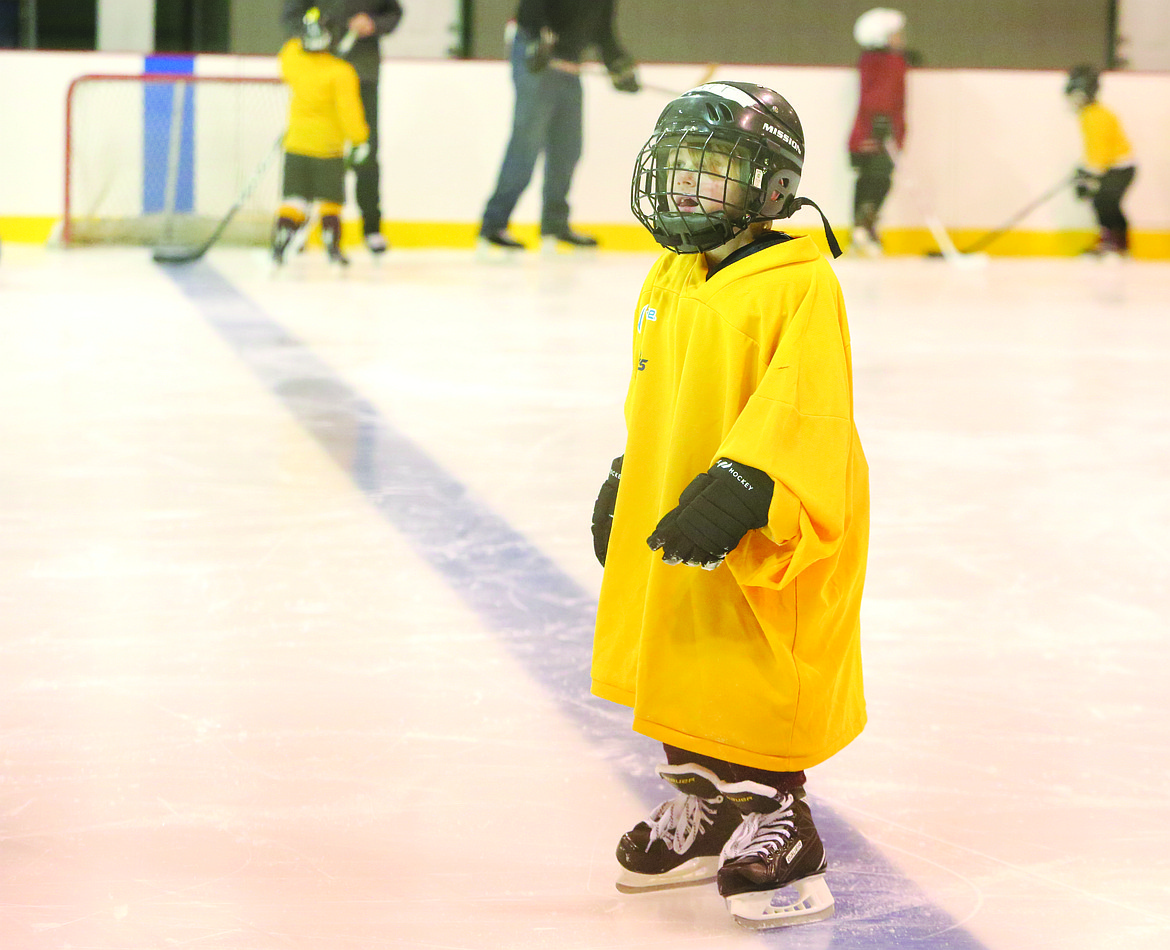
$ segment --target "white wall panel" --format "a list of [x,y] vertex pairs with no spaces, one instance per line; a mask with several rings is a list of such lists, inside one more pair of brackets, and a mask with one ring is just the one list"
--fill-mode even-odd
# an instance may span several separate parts
[[[884,215],[887,227],[920,225],[920,206],[927,203],[950,228],[991,228],[1045,190],[1078,162],[1080,151],[1079,131],[1062,95],[1063,73],[1052,71],[918,70],[911,74],[905,159]],[[513,95],[508,69],[502,61],[384,60],[381,105],[384,212],[389,221],[475,222],[492,188],[509,132]],[[9,131],[0,158],[0,216],[49,216],[61,214],[66,91],[72,78],[85,73],[140,71],[141,57],[98,53],[36,53],[0,51],[0,88],[20,92],[0,98],[0,126]],[[632,161],[672,90],[682,91],[702,76],[703,65],[645,65],[641,77],[648,88],[638,95],[617,94],[599,69],[586,75],[585,153],[570,194],[575,221],[629,224],[628,193]],[[717,78],[746,79],[775,87],[790,99],[804,123],[809,158],[800,191],[819,202],[835,225],[848,224],[852,184],[845,146],[856,98],[856,74],[851,68],[725,67]],[[1126,204],[1135,228],[1170,228],[1170,73],[1117,73],[1104,77],[1102,99],[1119,113],[1134,144],[1140,172]],[[195,67],[199,75],[276,75],[272,57],[199,56]],[[1088,208],[1063,195],[1040,210],[1031,226],[1056,229],[1092,226]],[[517,209],[516,222],[532,222],[538,217],[539,174]],[[813,227],[816,216],[805,210],[801,222]]]

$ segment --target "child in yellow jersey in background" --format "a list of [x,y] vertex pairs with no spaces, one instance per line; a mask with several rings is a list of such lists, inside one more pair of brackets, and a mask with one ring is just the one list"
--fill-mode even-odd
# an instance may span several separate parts
[[[715,882],[734,919],[754,929],[818,920],[834,913],[825,856],[804,791],[805,771],[854,740],[865,724],[858,617],[868,548],[868,470],[853,418],[851,350],[843,298],[835,274],[812,240],[771,230],[773,222],[813,202],[796,196],[804,159],[804,135],[795,110],[776,92],[747,82],[711,82],[668,103],[635,165],[632,194],[633,213],[666,250],[649,271],[636,306],[630,383],[625,408],[628,442],[601,489],[592,518],[595,553],[604,567],[594,645],[591,690],[601,697],[633,707],[634,729],[662,742],[667,763],[657,773],[680,793],[623,836],[618,846],[618,890],[632,892]],[[825,221],[825,234],[834,255],[841,253]]]
[[1098,241],[1089,253],[1099,255],[1126,254],[1129,247],[1128,222],[1121,208],[1122,198],[1134,179],[1136,171],[1129,142],[1116,115],[1097,100],[1100,79],[1098,71],[1090,65],[1079,65],[1070,70],[1065,88],[1066,97],[1078,115],[1084,143],[1084,167],[1078,169],[1074,184],[1077,196],[1082,199],[1091,200],[1100,230]]
[[297,230],[305,224],[314,201],[320,202],[322,235],[330,261],[341,266],[348,263],[340,248],[341,229],[340,214],[345,201],[345,165],[360,165],[368,156],[369,131],[360,97],[358,76],[353,66],[329,52],[332,37],[329,25],[322,20],[315,6],[305,14],[301,36],[289,39],[278,54],[282,77],[292,90],[289,124],[284,144],[285,155],[283,197],[272,239],[272,255],[279,266]]

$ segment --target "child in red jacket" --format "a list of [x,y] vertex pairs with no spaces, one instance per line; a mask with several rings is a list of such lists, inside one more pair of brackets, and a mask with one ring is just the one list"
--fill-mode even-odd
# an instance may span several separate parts
[[881,207],[892,185],[894,163],[884,142],[891,138],[899,151],[902,147],[905,134],[905,78],[908,63],[904,48],[905,17],[900,11],[884,8],[873,8],[859,17],[854,28],[854,37],[863,50],[858,65],[860,88],[859,104],[848,142],[851,164],[858,174],[854,194],[852,247],[855,253],[865,256],[880,256],[882,247],[876,228]]

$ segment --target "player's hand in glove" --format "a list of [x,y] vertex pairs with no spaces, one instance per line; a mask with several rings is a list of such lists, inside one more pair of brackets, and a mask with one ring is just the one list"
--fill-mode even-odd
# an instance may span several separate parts
[[624,455],[613,460],[608,475],[599,492],[594,506],[591,525],[595,555],[603,568],[605,564]]
[[525,50],[525,64],[529,72],[534,74],[539,73],[547,68],[552,58],[553,50],[557,41],[557,35],[550,27],[543,27],[540,32],[539,37],[528,41]]
[[871,134],[874,140],[884,146],[885,142],[893,137],[893,125],[890,117],[884,114],[876,114],[872,117],[871,126]]
[[351,169],[362,164],[368,159],[370,152],[370,147],[368,142],[357,145],[349,145],[347,146],[344,158],[346,168]]
[[774,487],[772,480],[765,472],[721,457],[708,472],[696,476],[680,495],[679,504],[662,518],[647,542],[652,550],[662,549],[664,564],[683,564],[714,570],[739,543],[749,530],[766,526]]
[[607,69],[612,84],[617,91],[629,93],[638,93],[641,88],[637,75],[635,62],[629,56],[621,56],[607,64]]
[[1093,198],[1100,189],[1101,178],[1084,168],[1077,168],[1073,181],[1076,197],[1083,200]]

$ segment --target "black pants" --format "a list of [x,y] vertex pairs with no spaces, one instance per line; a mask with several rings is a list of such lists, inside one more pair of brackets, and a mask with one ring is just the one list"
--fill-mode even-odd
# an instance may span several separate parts
[[891,188],[894,165],[888,154],[883,151],[874,153],[850,153],[851,166],[856,170],[858,175],[855,187],[853,210],[855,226],[872,228],[875,224],[882,205]]
[[668,764],[673,765],[696,764],[708,769],[725,782],[754,781],[771,787],[781,792],[791,792],[804,786],[806,780],[805,771],[791,772],[775,772],[727,762],[664,744],[663,744]]
[[1106,171],[1102,177],[1099,188],[1093,199],[1093,207],[1101,228],[1113,232],[1122,248],[1128,248],[1128,222],[1121,208],[1121,200],[1135,178],[1135,168],[1132,166],[1123,168],[1113,168]]
[[360,94],[370,132],[369,141],[369,158],[355,169],[355,197],[363,222],[363,234],[379,233],[381,227],[380,190],[380,171],[378,161],[379,138],[378,133],[378,82],[362,80],[360,84]]

